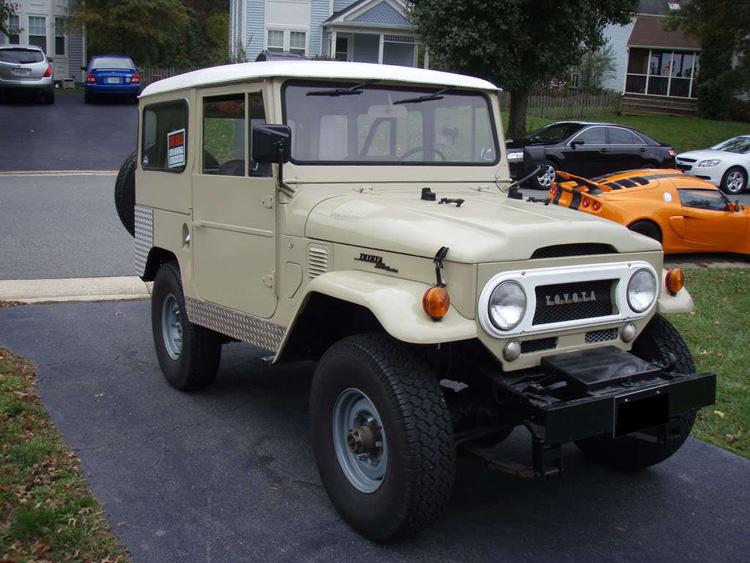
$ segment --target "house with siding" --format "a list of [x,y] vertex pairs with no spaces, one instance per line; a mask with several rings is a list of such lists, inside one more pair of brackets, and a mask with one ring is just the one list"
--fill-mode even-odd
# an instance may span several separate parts
[[416,66],[427,61],[418,61],[418,47],[415,27],[406,16],[406,1],[399,0],[230,0],[230,52],[234,58],[252,61],[262,50],[295,52],[308,57],[409,66]]
[[654,0],[640,0],[637,15],[625,26],[609,26],[604,33],[615,57],[615,72],[602,84],[606,88],[618,90],[623,93],[623,110],[638,112],[680,114],[695,112],[697,95],[695,85],[699,69],[700,55],[700,45],[697,39],[686,35],[680,31],[667,29],[666,24],[670,13],[680,9],[680,1]]
[[65,18],[68,14],[69,0],[14,0],[15,14],[9,17],[8,26],[11,36],[0,34],[0,45],[6,44],[35,45],[41,47],[53,61],[53,75],[56,81],[72,79],[76,82],[82,82],[81,66],[86,65],[85,54],[85,34],[81,31],[65,30]]

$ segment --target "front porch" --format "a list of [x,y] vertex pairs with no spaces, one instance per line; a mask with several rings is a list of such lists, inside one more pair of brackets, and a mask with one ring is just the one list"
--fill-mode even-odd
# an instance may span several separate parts
[[414,67],[428,64],[428,53],[424,54],[420,62],[419,57],[420,50],[416,38],[415,27],[404,15],[405,6],[400,0],[361,0],[334,14],[323,23],[323,40],[322,57],[343,61],[398,65]]

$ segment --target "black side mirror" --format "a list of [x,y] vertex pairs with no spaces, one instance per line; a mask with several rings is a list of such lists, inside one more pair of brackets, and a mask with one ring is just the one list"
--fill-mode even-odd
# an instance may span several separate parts
[[585,144],[583,140],[578,139],[571,141],[570,145],[572,148],[576,148],[578,146],[583,145]]
[[284,125],[258,124],[253,126],[252,131],[252,159],[257,162],[266,163],[276,163],[281,164],[290,161],[291,145],[291,131],[289,127]]

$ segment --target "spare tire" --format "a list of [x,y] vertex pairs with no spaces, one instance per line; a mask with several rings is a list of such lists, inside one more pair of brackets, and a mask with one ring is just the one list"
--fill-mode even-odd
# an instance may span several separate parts
[[132,152],[125,160],[121,166],[116,179],[114,194],[115,206],[119,217],[124,227],[132,237],[134,234],[134,223],[135,189],[136,152]]

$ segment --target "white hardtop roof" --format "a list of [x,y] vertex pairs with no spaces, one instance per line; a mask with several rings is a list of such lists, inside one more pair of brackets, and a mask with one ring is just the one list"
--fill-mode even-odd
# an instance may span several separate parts
[[148,96],[196,87],[210,86],[247,81],[254,79],[275,77],[309,79],[339,79],[360,81],[377,80],[403,82],[476,89],[497,89],[494,85],[485,80],[468,76],[438,71],[392,65],[325,61],[277,61],[253,62],[218,66],[190,72],[158,81],[146,87],[140,95]]

